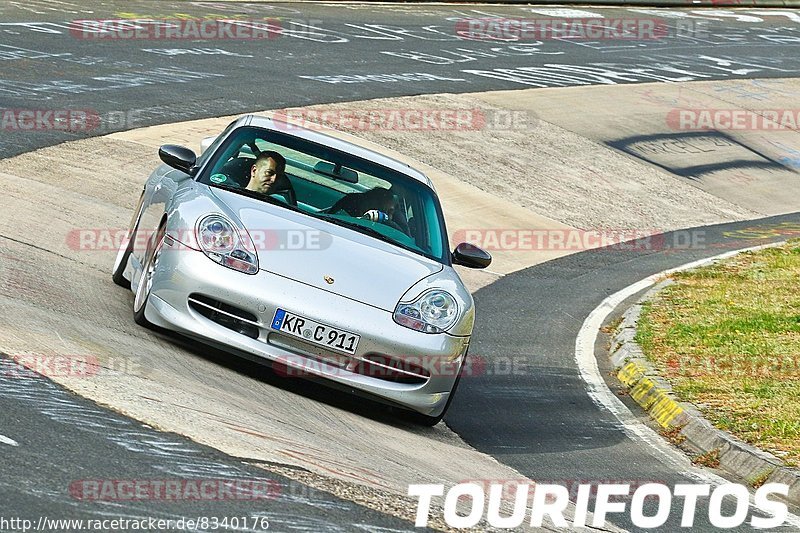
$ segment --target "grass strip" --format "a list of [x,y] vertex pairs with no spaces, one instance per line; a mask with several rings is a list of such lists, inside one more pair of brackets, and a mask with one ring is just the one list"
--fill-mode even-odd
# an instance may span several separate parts
[[743,253],[716,264],[671,275],[676,284],[668,286],[644,306],[636,337],[646,356],[669,382],[680,399],[694,403],[710,422],[746,442],[781,457],[791,466],[800,466],[800,241],[792,241],[781,247]]

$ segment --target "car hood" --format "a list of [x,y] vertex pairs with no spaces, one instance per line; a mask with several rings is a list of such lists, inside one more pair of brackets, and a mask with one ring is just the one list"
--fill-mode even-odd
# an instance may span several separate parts
[[441,271],[444,266],[440,263],[367,235],[278,206],[219,189],[213,189],[212,193],[229,208],[249,232],[256,246],[260,269],[299,282],[388,311],[393,312],[399,300],[408,289],[420,280]]

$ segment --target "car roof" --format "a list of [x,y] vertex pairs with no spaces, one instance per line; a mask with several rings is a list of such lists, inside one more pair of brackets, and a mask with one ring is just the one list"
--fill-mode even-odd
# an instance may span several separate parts
[[[291,124],[291,135],[306,140],[327,146],[376,163],[409,176],[425,184],[435,190],[431,181],[424,173],[407,164],[377,152],[318,131]],[[247,115],[240,118],[238,126],[250,125],[286,134],[289,127],[285,126],[281,127],[275,125],[288,123],[263,116],[255,115]]]

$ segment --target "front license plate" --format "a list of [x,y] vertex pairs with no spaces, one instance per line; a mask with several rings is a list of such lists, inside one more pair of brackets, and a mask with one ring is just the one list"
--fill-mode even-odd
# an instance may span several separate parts
[[314,344],[354,354],[360,339],[359,335],[335,328],[288,312],[282,309],[277,309],[271,325],[271,328]]

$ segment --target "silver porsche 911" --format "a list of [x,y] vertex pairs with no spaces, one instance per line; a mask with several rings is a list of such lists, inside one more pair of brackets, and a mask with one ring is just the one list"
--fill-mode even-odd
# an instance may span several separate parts
[[158,150],[162,163],[147,180],[113,270],[113,281],[134,291],[133,312],[137,324],[174,330],[235,353],[266,361],[287,375],[324,379],[326,383],[406,409],[414,420],[431,425],[440,421],[452,400],[467,352],[474,323],[474,302],[452,265],[485,268],[492,258],[481,249],[462,242],[451,253],[440,204],[432,184],[424,174],[400,162],[320,132],[251,114],[234,121],[216,138],[204,140],[201,156],[181,146],[165,145]]

